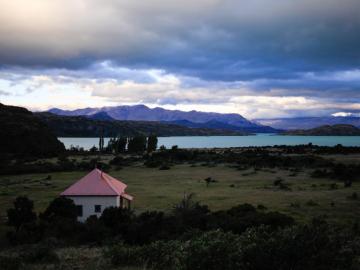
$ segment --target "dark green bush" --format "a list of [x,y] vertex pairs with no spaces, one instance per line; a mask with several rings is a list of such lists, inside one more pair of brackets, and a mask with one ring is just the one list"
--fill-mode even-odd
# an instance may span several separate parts
[[111,160],[109,161],[110,165],[114,165],[121,166],[125,165],[125,159],[121,156],[116,156]]
[[319,223],[315,223],[307,226],[296,226],[274,231],[265,227],[253,228],[241,235],[242,257],[243,269],[260,270],[274,270],[272,269],[285,270],[289,269],[298,270],[325,270],[350,269],[356,257],[356,250],[351,247],[350,242],[351,238],[343,236],[340,232],[334,231],[325,224]]
[[181,242],[176,240],[170,241],[157,241],[150,244],[141,248],[139,256],[141,259],[141,264],[146,266],[152,269],[163,270],[174,270],[183,268],[183,252]]
[[241,244],[239,236],[231,233],[225,233],[218,230],[204,233],[188,241],[183,243],[181,261],[181,268],[177,269],[192,270],[198,269],[215,270],[221,269],[224,270],[241,269]]
[[4,255],[0,256],[0,269],[3,270],[17,270],[20,268],[21,264],[21,260],[19,257],[3,256]]
[[312,200],[308,200],[306,203],[307,206],[311,206],[311,207],[320,205],[316,202]]
[[65,219],[71,221],[71,222],[75,222],[77,218],[77,212],[76,207],[74,203],[71,199],[63,197],[58,197],[53,200],[49,205],[45,211],[39,215],[40,219],[44,220],[48,222],[54,222],[59,219]]
[[159,170],[169,170],[170,168],[170,166],[168,164],[164,163],[159,167]]
[[139,257],[141,247],[133,246],[128,246],[122,243],[112,246],[104,251],[104,255],[105,257],[110,259],[110,260],[113,265],[122,267],[125,266],[133,266],[142,265],[142,262],[140,256]]
[[358,244],[351,234],[343,233],[333,229],[323,222],[316,221],[309,225],[303,226],[294,226],[276,230],[263,226],[256,228],[251,228],[241,235],[223,232],[218,230],[195,234],[183,240],[159,241],[140,247],[130,247],[119,245],[110,249],[107,255],[115,266],[130,266],[146,267],[159,270],[219,270],[275,270],[328,270],[351,269],[359,255]]
[[26,263],[57,263],[59,262],[59,258],[57,254],[55,252],[53,248],[48,245],[44,244],[41,243],[28,249],[24,252],[21,253],[21,256]]

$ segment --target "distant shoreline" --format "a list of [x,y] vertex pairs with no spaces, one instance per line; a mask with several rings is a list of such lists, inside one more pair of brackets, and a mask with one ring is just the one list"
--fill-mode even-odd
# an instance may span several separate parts
[[[176,145],[180,148],[192,148],[196,149],[207,148],[223,148],[246,147],[260,147],[286,145],[290,146],[299,145],[306,145],[310,143],[314,145],[323,146],[335,146],[339,144],[346,146],[356,146],[360,147],[360,136],[298,136],[263,133],[247,136],[176,136],[158,137],[158,148],[163,144],[166,148],[170,148],[174,145]],[[82,147],[85,149],[90,149],[93,145],[98,146],[98,137],[58,137],[58,139],[64,143],[67,149],[70,145]],[[108,136],[105,140],[105,146],[110,138]]]

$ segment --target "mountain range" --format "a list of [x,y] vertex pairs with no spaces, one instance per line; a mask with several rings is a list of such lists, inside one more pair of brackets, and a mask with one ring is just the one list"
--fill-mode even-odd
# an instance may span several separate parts
[[306,129],[290,130],[287,131],[282,133],[282,135],[290,135],[311,136],[360,136],[360,128],[358,128],[352,125],[340,124],[336,124],[338,125],[326,125],[310,129]]
[[170,110],[162,108],[150,108],[144,105],[135,105],[133,106],[121,106],[94,108],[88,108],[72,110],[64,110],[56,108],[50,109],[48,112],[58,115],[67,116],[83,116],[94,120],[111,121],[115,120],[150,121],[162,122],[168,124],[173,124],[190,128],[216,129],[255,133],[276,133],[287,130],[310,129],[326,125],[337,125],[339,124],[352,125],[356,127],[360,127],[360,117],[352,116],[334,116],[312,117],[277,118],[249,120],[239,114],[231,113],[225,114],[210,112]]
[[155,108],[150,108],[144,105],[135,105],[133,106],[123,106],[94,108],[88,108],[73,110],[63,110],[55,108],[49,110],[50,113],[65,116],[84,116],[92,119],[109,121],[114,120],[148,121],[154,121],[163,122],[194,128],[203,128],[229,130],[245,132],[251,132],[266,133],[277,132],[278,130],[251,121],[238,114],[233,113],[229,114],[225,114],[210,112],[191,111],[169,110],[157,107]]
[[46,112],[36,113],[35,114],[39,120],[44,123],[59,137],[98,137],[101,133],[106,137],[112,137],[120,135],[125,136],[133,136],[140,133],[146,135],[155,134],[159,136],[211,136],[230,135],[228,136],[250,135],[250,133],[231,130],[200,128],[191,128],[174,124],[155,121],[148,121],[116,120],[111,118],[104,112],[100,112],[93,115],[83,116],[67,116],[57,115]]
[[350,116],[326,116],[322,117],[306,117],[284,118],[262,119],[256,119],[255,122],[264,125],[270,126],[276,129],[288,130],[303,129],[312,129],[320,126],[329,125],[337,125],[341,124],[348,125],[352,125],[356,127],[360,127],[360,117]]

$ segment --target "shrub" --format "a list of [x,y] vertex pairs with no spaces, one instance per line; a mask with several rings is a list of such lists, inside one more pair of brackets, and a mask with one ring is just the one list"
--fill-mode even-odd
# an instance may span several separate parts
[[159,167],[159,170],[169,170],[170,168],[170,166],[169,166],[165,163],[163,164]]
[[182,246],[180,241],[173,240],[171,241],[158,241],[154,242],[149,245],[143,247],[140,251],[140,256],[142,265],[145,265],[152,269],[163,270],[171,270],[184,269],[182,258],[183,257],[182,250]]
[[239,236],[231,233],[226,233],[218,230],[204,233],[183,244],[183,253],[181,262],[183,269],[200,269],[215,270],[222,269],[224,270],[241,269],[241,244]]
[[253,228],[249,230],[241,236],[242,252],[242,262],[245,267],[240,269],[262,270],[283,269],[289,269],[300,270],[304,269],[315,270],[350,269],[354,259],[357,257],[354,251],[349,245],[349,238],[345,237],[338,232],[332,230],[325,224],[321,222],[315,222],[307,226],[296,226],[274,231],[265,227]]
[[21,260],[17,257],[5,256],[1,255],[0,258],[0,269],[5,270],[17,270],[20,268],[21,264]]
[[113,265],[122,267],[127,266],[138,266],[142,267],[144,266],[148,267],[152,269],[161,270],[174,270],[181,269],[181,265],[180,262],[182,254],[181,253],[181,242],[172,240],[174,241],[157,241],[147,245],[143,246],[128,246],[122,243],[116,245],[111,247],[105,251],[105,257],[109,258]]
[[27,223],[22,226],[21,229],[16,232],[11,231],[7,233],[7,237],[10,243],[15,245],[20,244],[24,244],[35,243],[39,242],[42,238],[44,234],[44,228],[40,226],[37,222],[30,222],[32,223]]
[[70,221],[76,221],[77,217],[77,212],[76,207],[73,201],[70,199],[63,197],[58,197],[51,202],[46,210],[42,213],[41,213],[39,217],[43,220],[45,220],[49,222],[53,222],[58,219],[66,219]]
[[239,237],[231,233],[226,233],[219,231],[213,231],[196,235],[186,241],[180,241],[176,240],[168,241],[157,241],[141,247],[133,247],[125,246],[121,244],[111,248],[107,251],[107,255],[115,266],[145,266],[152,269],[163,270],[180,270],[201,269],[214,270],[222,269],[226,270],[235,269],[239,266],[240,250],[240,246]]
[[41,243],[28,249],[24,252],[21,253],[21,257],[23,258],[24,262],[33,263],[55,263],[59,262],[59,258],[57,254],[55,252],[53,248],[46,244]]
[[44,212],[39,215],[40,219],[40,225],[45,231],[44,235],[47,237],[55,237],[59,239],[65,239],[71,241],[75,241],[79,235],[79,231],[83,231],[82,226],[84,226],[77,221],[77,213],[75,204],[72,200],[64,197],[58,197],[52,201]]
[[183,232],[191,228],[202,229],[206,229],[207,220],[209,215],[210,211],[206,205],[202,205],[198,202],[194,200],[194,193],[189,194],[185,194],[182,200],[178,204],[174,206],[173,211],[174,218],[176,219],[178,230],[179,232]]
[[123,166],[125,162],[124,158],[121,156],[116,156],[111,160],[110,160],[109,164],[110,162],[110,166],[111,165]]
[[311,173],[311,177],[316,178],[325,178],[329,176],[329,174],[327,170],[325,169],[317,169],[315,170]]
[[279,185],[279,189],[289,191],[291,191],[291,189],[287,183],[281,182]]
[[149,168],[154,168],[158,167],[162,165],[162,161],[160,160],[156,160],[149,158],[151,159],[146,160],[144,163],[145,166]]
[[265,205],[259,204],[257,206],[258,211],[259,210],[265,210],[268,208],[264,206]]
[[301,206],[299,202],[292,202],[291,204],[290,202],[290,207],[296,208],[300,208]]
[[318,203],[312,200],[310,200],[306,202],[306,205],[309,206],[318,206]]
[[142,213],[136,217],[131,227],[132,229],[131,231],[132,235],[129,239],[131,243],[140,244],[148,243],[152,241],[158,240],[167,237],[167,235],[171,230],[171,226],[167,223],[168,219],[163,212],[153,211],[148,211],[143,213]]
[[131,247],[120,244],[109,249],[106,254],[115,266],[137,266],[161,270],[195,270],[199,269],[214,270],[222,269],[227,270],[271,270],[276,269],[285,270],[289,269],[300,270],[306,269],[313,270],[325,270],[350,269],[357,257],[358,253],[355,242],[352,235],[342,234],[322,222],[315,221],[309,225],[288,227],[283,229],[276,230],[263,226],[256,228],[251,228],[241,235],[223,232],[218,230],[192,234],[185,240],[159,241],[140,247]]
[[134,229],[133,225],[134,219],[134,214],[131,210],[122,208],[114,207],[107,207],[103,212],[99,220],[102,222],[107,229],[111,232],[112,236],[120,235],[125,240],[131,241]]
[[102,222],[98,219],[96,215],[92,215],[86,220],[85,224],[83,224],[81,232],[78,235],[78,241],[81,243],[89,243],[102,244],[109,237],[110,233],[108,228],[104,226],[103,222]]
[[275,186],[279,186],[284,180],[278,177],[275,181],[274,179],[273,185]]
[[351,187],[352,185],[352,180],[350,179],[346,180],[344,182],[344,187]]
[[354,192],[349,196],[347,197],[348,199],[357,200],[358,198],[358,194],[355,192]]
[[123,266],[140,266],[141,264],[141,258],[139,258],[139,255],[140,247],[132,246],[127,246],[122,243],[112,246],[104,251],[104,255],[105,257],[110,259],[110,260],[113,265],[122,267]]
[[27,223],[30,223],[36,220],[36,215],[33,210],[33,201],[30,200],[26,197],[25,197],[19,196],[21,197],[17,197],[13,203],[15,208],[11,208],[7,210],[7,214],[8,220],[7,224],[15,227],[16,232],[18,232],[21,227],[22,226]]
[[294,224],[294,220],[292,217],[276,212],[258,212],[255,207],[249,204],[243,204],[234,207],[226,211],[220,211],[211,213],[208,219],[208,229],[215,229],[220,228],[225,231],[230,231],[234,233],[240,234],[250,227],[254,227],[262,225],[268,225],[274,228],[283,227],[288,226]]

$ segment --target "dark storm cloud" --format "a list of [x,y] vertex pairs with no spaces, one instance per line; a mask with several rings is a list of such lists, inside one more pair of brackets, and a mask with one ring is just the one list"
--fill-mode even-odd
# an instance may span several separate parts
[[207,0],[183,2],[176,4],[171,1],[74,1],[50,1],[46,3],[38,0],[28,1],[0,1],[2,8],[0,12],[0,60],[2,64],[12,65],[80,69],[90,65],[96,61],[111,60],[122,66],[137,68],[159,68],[171,72],[213,80],[233,81],[238,80],[251,80],[256,78],[293,79],[299,78],[299,73],[313,71],[333,71],[353,69],[360,65],[360,36],[358,32],[360,24],[360,0],[314,0],[290,1],[286,0],[222,1]]

